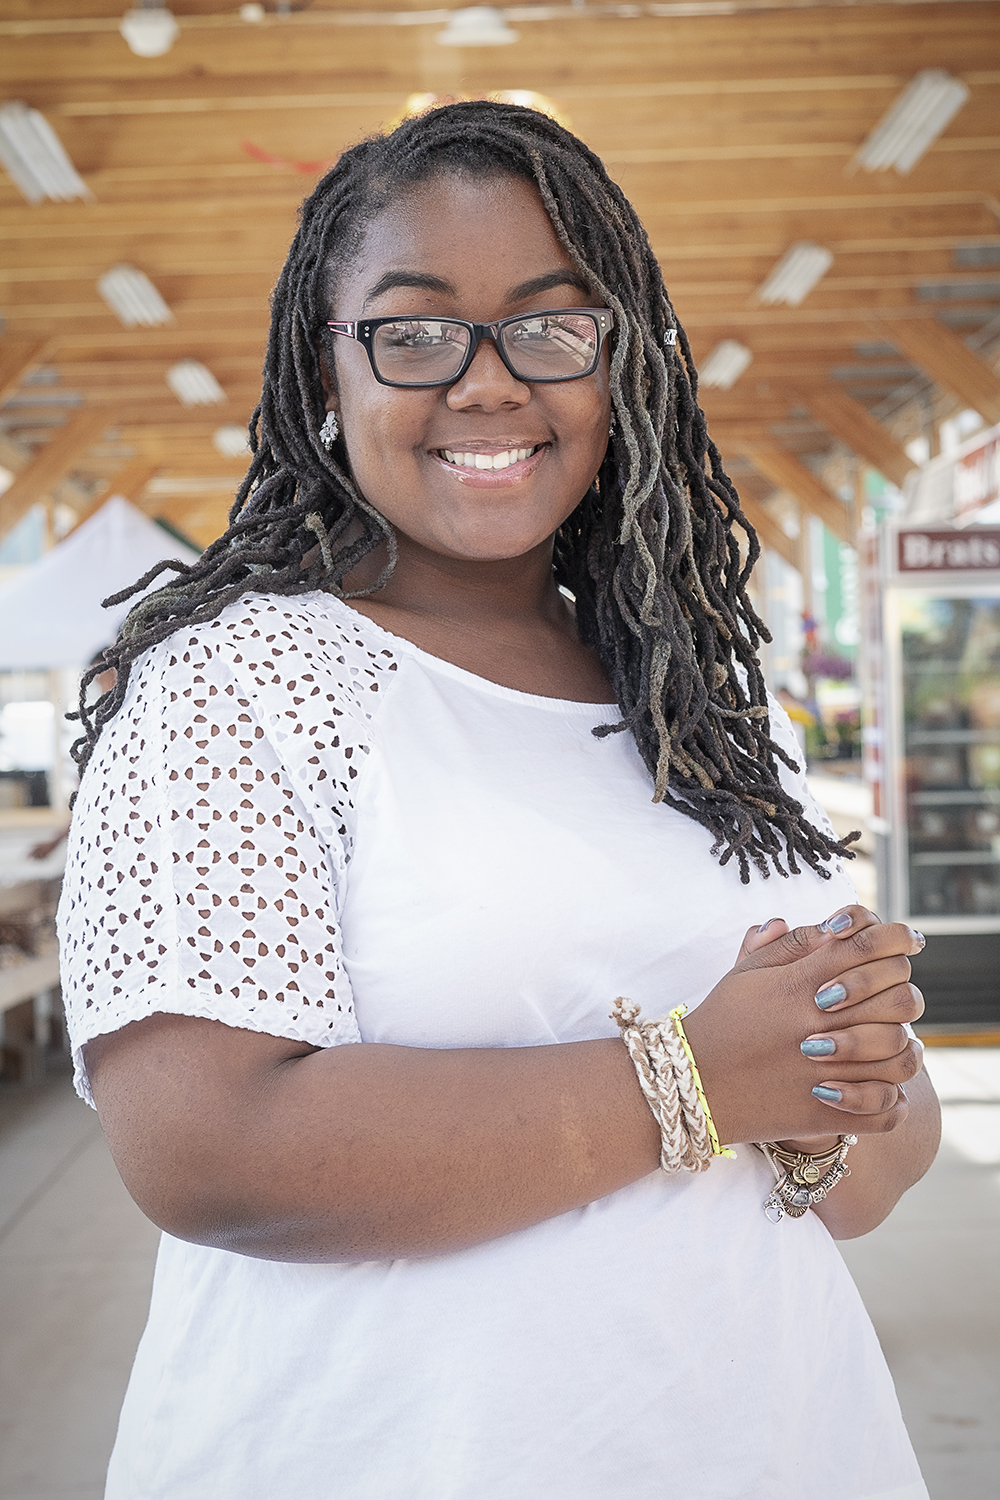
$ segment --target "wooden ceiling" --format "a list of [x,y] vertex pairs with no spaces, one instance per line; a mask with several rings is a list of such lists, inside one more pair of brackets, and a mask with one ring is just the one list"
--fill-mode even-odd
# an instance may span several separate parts
[[[149,61],[132,55],[116,30],[127,0],[4,0],[0,7],[0,99],[20,99],[45,113],[93,194],[93,201],[30,205],[0,172],[0,387],[0,462],[19,476],[0,502],[0,535],[36,500],[57,498],[81,515],[115,487],[203,544],[219,532],[244,462],[219,457],[211,437],[222,423],[246,424],[258,393],[270,291],[319,165],[395,117],[413,92],[477,95],[526,88],[546,94],[604,161],[640,210],[699,360],[723,337],[745,343],[754,360],[730,391],[703,391],[711,426],[773,546],[784,544],[761,504],[775,489],[789,492],[848,538],[852,514],[823,477],[829,457],[856,455],[898,483],[909,465],[900,445],[938,418],[968,405],[1000,421],[1000,384],[993,367],[1000,345],[1000,5],[983,0],[919,4],[701,0],[680,4],[526,7],[508,12],[521,37],[513,46],[456,50],[437,44],[444,12],[350,12],[321,1],[249,24],[214,0],[172,0],[182,31],[169,54]],[[910,175],[846,171],[859,145],[912,76],[926,67],[943,67],[967,83],[971,98]],[[125,330],[97,294],[97,277],[123,260],[149,274],[177,320],[167,328]],[[803,239],[827,246],[836,257],[829,272],[798,308],[761,306],[754,293],[785,249]],[[205,362],[227,393],[225,405],[184,408],[165,384],[166,368],[187,356]]]

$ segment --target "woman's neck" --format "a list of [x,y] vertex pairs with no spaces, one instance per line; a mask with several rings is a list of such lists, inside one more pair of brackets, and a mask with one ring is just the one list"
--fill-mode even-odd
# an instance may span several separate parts
[[[551,542],[520,558],[475,562],[433,554],[400,537],[398,564],[386,584],[375,593],[350,600],[352,606],[392,633],[441,658],[489,680],[535,695],[587,702],[611,702],[615,698],[596,653],[580,643],[572,605],[559,591],[553,579]],[[351,592],[377,576],[384,559],[374,556],[345,579],[345,592]]]

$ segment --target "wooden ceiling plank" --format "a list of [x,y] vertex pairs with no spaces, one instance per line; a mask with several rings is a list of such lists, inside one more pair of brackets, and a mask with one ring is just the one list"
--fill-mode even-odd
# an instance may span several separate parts
[[836,436],[840,438],[860,457],[864,459],[894,484],[901,487],[914,464],[905,451],[883,424],[873,417],[863,405],[842,391],[830,386],[803,389],[799,394],[804,405]]
[[854,544],[847,509],[839,499],[815,474],[779,443],[773,440],[743,439],[739,444],[741,451],[757,468],[777,485],[795,495],[808,511],[820,518],[832,533],[845,543]]
[[879,330],[942,387],[950,391],[982,416],[990,426],[1000,422],[1000,379],[986,362],[969,349],[961,337],[936,318],[924,316],[910,320],[884,319],[877,323]]
[[22,469],[8,489],[0,497],[0,537],[4,536],[35,503],[45,498],[52,488],[72,470],[102,435],[102,426],[94,412],[84,409],[69,419],[42,450]]

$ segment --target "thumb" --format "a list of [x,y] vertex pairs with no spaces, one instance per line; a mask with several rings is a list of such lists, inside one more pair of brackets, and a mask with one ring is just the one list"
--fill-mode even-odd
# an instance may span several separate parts
[[771,918],[761,924],[750,928],[743,939],[736,962],[739,963],[789,932],[788,924],[781,918]]
[[880,919],[868,909],[857,905],[842,907],[818,925],[800,926],[790,930],[785,922],[766,923],[766,932],[758,929],[757,934],[758,941],[751,946],[746,938],[738,962],[742,968],[755,968],[781,966],[793,963],[832,943],[849,936],[866,927],[880,924]]

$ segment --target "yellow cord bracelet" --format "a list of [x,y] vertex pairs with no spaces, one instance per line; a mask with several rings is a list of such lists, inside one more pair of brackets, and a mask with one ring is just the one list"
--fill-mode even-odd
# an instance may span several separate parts
[[736,1153],[729,1148],[721,1145],[707,1099],[705,1095],[697,1065],[682,1023],[682,1017],[687,1014],[688,1008],[686,1004],[681,1004],[670,1011],[669,1016],[689,1062],[698,1098],[704,1113],[714,1156],[722,1156],[732,1159],[736,1159]]

